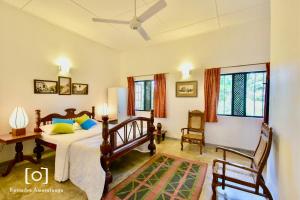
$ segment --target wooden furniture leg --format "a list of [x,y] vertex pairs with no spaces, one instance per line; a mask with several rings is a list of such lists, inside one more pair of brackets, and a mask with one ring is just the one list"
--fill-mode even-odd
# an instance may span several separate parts
[[36,147],[34,148],[34,152],[36,155],[37,161],[39,164],[42,157],[42,153],[44,152],[44,148],[41,144],[41,140],[39,139],[35,139],[36,145]]
[[183,136],[181,139],[181,151],[183,151]]
[[24,156],[23,153],[23,146],[22,142],[17,142],[15,148],[16,153],[15,156],[14,160],[11,161],[8,166],[6,172],[5,171],[2,175],[3,177],[7,176],[15,165],[15,164],[23,161],[26,160],[36,164],[38,162],[31,157],[33,156]]
[[163,131],[162,134],[162,142],[163,140],[164,142],[165,138],[166,131]]
[[200,141],[200,153],[202,156],[202,141]]
[[157,131],[156,135],[158,144],[160,144],[161,138],[161,131],[162,127],[161,123],[157,123]]

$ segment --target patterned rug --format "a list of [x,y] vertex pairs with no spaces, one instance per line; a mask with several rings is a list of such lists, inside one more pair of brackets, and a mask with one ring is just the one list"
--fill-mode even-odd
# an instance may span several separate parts
[[109,200],[113,199],[118,200],[166,200],[170,199],[179,200],[198,200],[203,186],[207,169],[207,164],[188,160],[165,154],[157,154],[133,174],[118,185],[109,192],[104,199]]

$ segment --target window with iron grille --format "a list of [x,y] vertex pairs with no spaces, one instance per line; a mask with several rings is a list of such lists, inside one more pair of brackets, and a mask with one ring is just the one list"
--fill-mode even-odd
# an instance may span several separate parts
[[220,91],[218,109],[218,115],[236,116],[243,117],[263,117],[264,113],[265,90],[266,76],[266,72],[262,71],[263,72],[248,72],[244,73],[224,74],[221,75],[220,84]]
[[152,80],[146,80],[142,81],[135,81],[135,110],[140,111],[149,111],[153,109],[153,105],[154,87],[154,81]]

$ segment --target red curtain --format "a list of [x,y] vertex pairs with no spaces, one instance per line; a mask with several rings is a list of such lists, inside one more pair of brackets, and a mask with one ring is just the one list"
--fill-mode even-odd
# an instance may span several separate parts
[[128,87],[128,97],[127,114],[129,116],[135,116],[135,87],[134,78],[132,77],[127,77]]
[[219,68],[215,68],[211,69],[206,69],[205,72],[204,93],[205,91],[205,112],[206,122],[217,122],[217,109],[219,97],[220,85],[220,75],[221,69]]
[[154,117],[162,118],[166,118],[166,81],[165,74],[155,74],[154,77],[154,85],[155,83],[154,90]]
[[269,107],[270,91],[270,63],[266,63],[266,78],[265,93],[265,97],[264,114],[264,121],[265,123],[269,123]]

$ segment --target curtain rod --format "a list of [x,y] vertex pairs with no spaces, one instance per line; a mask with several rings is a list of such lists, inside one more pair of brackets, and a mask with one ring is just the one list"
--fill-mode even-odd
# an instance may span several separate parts
[[[156,74],[144,74],[146,75],[142,75],[132,76],[133,77],[139,77],[148,76],[152,76]],[[168,73],[158,73],[161,74],[170,74]]]
[[263,62],[261,63],[257,63],[249,64],[237,65],[233,66],[219,67],[222,68],[233,68],[238,67],[251,66],[255,65],[266,64],[270,62]]

